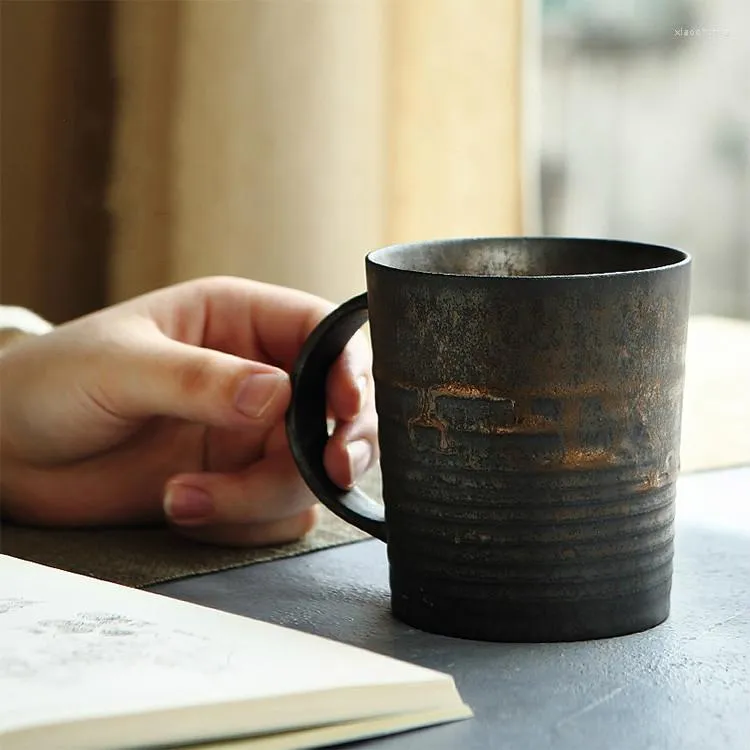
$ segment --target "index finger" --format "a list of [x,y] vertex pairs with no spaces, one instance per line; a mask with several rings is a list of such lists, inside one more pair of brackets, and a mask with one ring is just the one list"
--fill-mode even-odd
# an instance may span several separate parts
[[[251,359],[261,356],[267,362],[287,370],[292,368],[304,343],[320,321],[336,308],[334,304],[317,296],[298,290],[240,278],[219,277],[200,280],[200,294],[189,294],[192,314],[196,313],[196,305],[202,302],[205,309],[205,324],[203,328],[203,341],[191,343],[207,346]],[[369,374],[371,365],[370,345],[362,334],[358,334],[349,342],[341,357],[339,367],[351,374],[352,378]]]

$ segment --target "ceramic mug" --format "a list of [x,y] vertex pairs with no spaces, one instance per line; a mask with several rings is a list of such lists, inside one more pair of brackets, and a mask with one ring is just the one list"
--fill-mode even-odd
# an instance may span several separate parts
[[[507,641],[562,641],[614,636],[641,631],[664,621],[669,613],[673,550],[673,532],[690,281],[690,256],[681,250],[627,241],[557,238],[475,238],[421,242],[378,249],[366,256],[367,292],[346,302],[324,320],[305,343],[292,374],[293,398],[286,420],[290,446],[302,476],[320,501],[343,519],[387,543],[393,614],[404,622],[426,631],[468,638]],[[346,344],[369,316],[383,486],[383,505],[357,489],[341,490],[329,480],[322,461],[327,437],[325,385],[328,371]]]

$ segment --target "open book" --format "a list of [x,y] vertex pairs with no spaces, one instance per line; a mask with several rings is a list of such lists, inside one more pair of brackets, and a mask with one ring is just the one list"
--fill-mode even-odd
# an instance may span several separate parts
[[230,750],[291,750],[321,747],[471,716],[471,712],[462,702],[450,676],[347,645],[273,625],[0,555],[0,746],[5,750],[92,750],[178,746],[191,743]]

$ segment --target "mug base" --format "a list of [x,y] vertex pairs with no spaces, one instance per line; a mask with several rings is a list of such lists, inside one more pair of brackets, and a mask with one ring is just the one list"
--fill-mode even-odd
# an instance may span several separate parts
[[425,632],[465,639],[500,642],[519,642],[534,643],[583,641],[628,635],[648,630],[664,622],[669,617],[671,581],[648,590],[602,600],[526,601],[474,601],[428,598],[420,591],[393,590],[391,601],[392,613],[400,621]]

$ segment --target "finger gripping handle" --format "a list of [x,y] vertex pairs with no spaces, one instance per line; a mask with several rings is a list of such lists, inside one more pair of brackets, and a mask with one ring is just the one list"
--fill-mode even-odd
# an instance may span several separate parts
[[328,437],[326,387],[328,373],[350,339],[368,319],[367,294],[361,294],[344,303],[324,319],[310,335],[301,350],[291,376],[292,390],[291,403],[286,416],[286,427],[291,451],[301,475],[309,487],[322,503],[343,520],[381,540],[386,541],[386,527],[383,507],[355,486],[349,490],[343,490],[333,483],[325,470],[323,458]]

